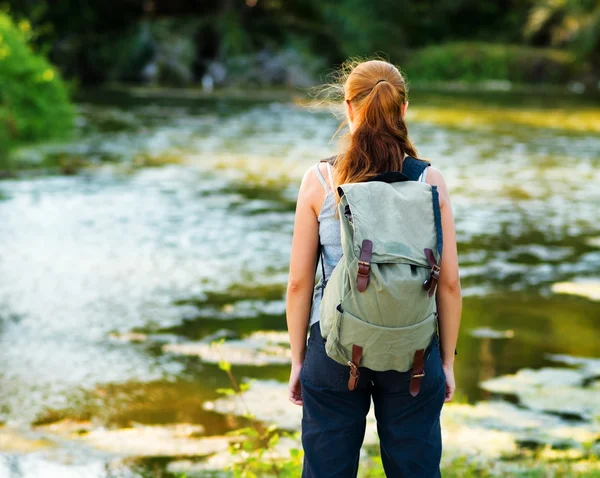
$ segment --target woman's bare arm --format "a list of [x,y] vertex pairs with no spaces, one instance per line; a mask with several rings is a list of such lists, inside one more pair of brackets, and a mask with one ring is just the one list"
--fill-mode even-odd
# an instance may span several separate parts
[[437,186],[440,199],[442,228],[443,234],[443,250],[440,268],[440,276],[436,296],[437,308],[439,316],[440,341],[443,365],[452,366],[454,362],[454,353],[458,337],[462,308],[462,300],[458,262],[455,226],[452,208],[447,187],[441,172],[433,167],[429,167],[427,182]]
[[304,175],[301,184],[297,201],[287,290],[286,297],[286,318],[290,340],[292,359],[292,365],[299,365],[303,362],[305,350],[311,300],[314,287],[315,272],[318,256],[318,223],[314,207],[315,199],[318,195],[323,196],[322,188],[314,172],[310,168]]

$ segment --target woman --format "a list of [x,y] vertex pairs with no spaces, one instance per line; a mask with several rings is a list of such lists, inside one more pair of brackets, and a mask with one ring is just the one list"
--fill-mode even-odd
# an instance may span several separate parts
[[[366,418],[372,400],[374,404],[382,459],[388,477],[430,478],[440,476],[441,441],[440,414],[443,403],[452,400],[455,388],[453,365],[462,305],[453,214],[447,188],[440,171],[417,159],[417,153],[409,138],[404,118],[408,106],[406,84],[399,70],[388,62],[372,60],[345,67],[340,84],[343,89],[346,121],[349,131],[348,148],[332,161],[321,161],[306,171],[302,180],[297,203],[286,304],[292,359],[288,398],[295,404],[303,406],[302,439],[305,454],[303,477],[327,478],[356,476],[360,449],[364,438]],[[346,385],[349,367],[332,360],[326,353],[319,325],[319,308],[323,279],[314,287],[314,281],[320,240],[322,248],[324,274],[327,280],[342,255],[339,218],[335,215],[339,199],[336,188],[338,184],[360,182],[385,171],[401,171],[410,176],[415,170],[423,173],[410,179],[424,181],[438,188],[444,244],[437,290],[435,298],[438,313],[439,335],[434,335],[426,358],[420,394],[413,396],[409,393],[410,372],[385,371],[377,372],[361,367],[357,389],[350,391]],[[309,324],[310,334],[307,347],[306,338]]]

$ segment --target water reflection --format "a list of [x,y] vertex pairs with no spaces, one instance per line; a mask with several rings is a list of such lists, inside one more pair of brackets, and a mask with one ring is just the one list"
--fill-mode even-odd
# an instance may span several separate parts
[[[235,339],[245,347],[256,330],[285,330],[284,297],[296,192],[304,170],[319,158],[330,155],[335,145],[328,142],[338,123],[325,111],[311,112],[293,103],[171,100],[119,96],[90,98],[80,105],[80,139],[65,145],[51,145],[21,150],[20,161],[42,161],[50,172],[71,172],[73,176],[49,175],[0,181],[0,420],[11,428],[37,424],[36,433],[55,439],[49,425],[65,426],[73,419],[83,428],[188,423],[203,426],[207,437],[240,425],[240,419],[202,408],[229,382],[216,365],[170,351],[164,342],[182,344],[221,335]],[[470,403],[491,396],[478,385],[485,379],[547,365],[545,353],[598,356],[598,304],[582,298],[552,294],[553,283],[597,277],[600,266],[599,231],[600,173],[595,166],[600,145],[594,106],[574,102],[569,111],[581,111],[585,123],[548,123],[544,98],[520,113],[484,98],[415,94],[411,103],[411,133],[423,156],[430,157],[446,177],[455,210],[465,296],[463,326],[456,371],[462,395]],[[58,449],[82,458],[84,469],[63,467],[60,476],[110,476],[103,466],[111,460],[84,441],[74,453],[68,434],[59,441]],[[52,459],[31,455],[19,458],[10,453],[1,458],[0,473],[30,478]],[[234,367],[239,378],[275,379],[285,384],[287,365],[258,367],[248,364]],[[471,337],[466,331],[482,327],[515,330],[513,340]],[[554,102],[553,116],[566,114],[566,104]],[[137,341],[115,340],[132,332],[145,337]]]

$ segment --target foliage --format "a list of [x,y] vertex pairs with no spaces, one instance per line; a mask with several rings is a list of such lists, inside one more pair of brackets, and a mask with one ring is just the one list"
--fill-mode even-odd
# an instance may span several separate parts
[[[279,431],[276,426],[265,427],[262,423],[255,422],[253,426],[234,430],[228,434],[234,437],[239,437],[239,440],[234,440],[230,446],[230,454],[235,457],[228,469],[235,478],[261,478],[269,476],[280,478],[295,478],[300,475],[303,455],[300,450],[292,448],[289,453],[289,457],[285,458],[276,457],[273,452],[274,448],[278,445],[282,436],[286,437],[297,438],[297,434],[292,434]],[[252,420],[253,416],[243,399],[243,393],[250,387],[248,383],[238,384],[231,370],[231,364],[222,357],[218,367],[227,374],[233,387],[229,389],[218,389],[217,392],[230,396],[236,396],[242,403],[245,409],[245,417]],[[223,343],[223,339],[210,344],[217,348]]]
[[559,50],[485,43],[453,43],[423,48],[412,53],[404,65],[410,79],[434,81],[459,80],[470,82],[485,80],[505,80],[518,83],[565,83],[577,77],[581,67],[572,54]]
[[370,55],[381,52],[387,53],[395,62],[404,51],[443,42],[494,38],[497,42],[516,42],[520,40],[521,19],[525,16],[531,2],[522,0],[507,0],[499,2],[440,0],[427,0],[416,2],[408,0],[382,0],[375,2],[366,2],[359,0],[314,0],[318,17],[322,18],[323,28],[332,33],[332,43],[336,48],[335,54],[343,59],[348,57]]
[[190,83],[193,77],[193,68],[196,57],[196,48],[194,42],[194,33],[197,28],[197,22],[168,19],[152,20],[143,20],[133,25],[109,41],[102,42],[97,49],[90,53],[90,57],[96,68],[108,81],[140,81],[180,86]]
[[16,25],[6,13],[0,13],[0,145],[5,151],[11,147],[22,143],[63,137],[68,135],[72,130],[74,119],[74,109],[69,100],[66,87],[59,75],[44,56],[34,51],[29,43],[32,36],[30,24],[26,21],[20,21]]
[[[555,83],[571,75],[571,63],[591,61],[600,50],[600,4],[595,0],[504,0],[493,2],[478,0],[381,0],[374,2],[359,0],[224,0],[220,2],[198,2],[194,0],[138,2],[122,2],[118,0],[91,0],[82,4],[79,0],[49,1],[10,0],[13,14],[35,19],[36,25],[45,27],[41,40],[53,44],[52,56],[68,74],[90,82],[118,80],[133,81],[148,81],[178,85],[200,80],[207,71],[222,77],[230,69],[234,84],[244,84],[247,77],[253,85],[291,84],[284,79],[291,76],[280,63],[291,63],[293,71],[310,70],[315,60],[334,65],[349,57],[386,53],[393,62],[401,61],[408,52],[417,50],[428,55],[424,61],[430,64],[438,60],[442,65],[427,69],[432,76],[437,70],[444,74],[438,80],[462,76],[460,72],[449,75],[450,65],[456,63],[456,45],[468,42],[495,41],[501,51],[503,44],[530,44],[542,47],[555,45],[574,49],[577,59],[556,59],[554,53],[542,54],[536,50],[507,48],[506,54],[519,54],[513,63],[487,45],[474,61],[485,60],[480,67],[458,63],[467,76],[480,79],[523,77],[537,82],[548,72],[544,82]],[[421,48],[448,43],[449,58],[438,56],[435,50]],[[523,64],[527,73],[520,75],[519,71]]]
[[290,450],[289,458],[276,458],[273,453],[275,447],[279,444],[281,433],[277,431],[275,425],[267,428],[257,427],[249,427],[240,429],[230,433],[230,435],[241,436],[242,440],[233,443],[230,448],[231,454],[239,459],[231,464],[229,468],[235,478],[259,478],[270,476],[281,478],[294,478],[301,475],[303,452],[294,448]]
[[549,34],[552,44],[562,46],[572,46],[574,51],[583,59],[600,59],[600,2],[593,0],[537,0],[530,12],[524,29],[526,37],[530,38],[545,33]]

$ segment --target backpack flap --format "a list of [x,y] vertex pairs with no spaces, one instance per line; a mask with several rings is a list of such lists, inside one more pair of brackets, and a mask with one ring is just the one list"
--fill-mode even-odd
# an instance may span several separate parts
[[437,246],[437,235],[435,215],[432,205],[433,188],[428,184],[411,181],[388,184],[382,181],[342,184],[338,189],[342,194],[340,205],[347,206],[351,215],[351,222],[354,235],[352,253],[359,259],[364,239],[373,242],[372,261],[377,263],[406,262],[428,267],[429,263],[424,252],[424,248],[430,248],[435,251],[436,259],[439,263],[440,258]]

